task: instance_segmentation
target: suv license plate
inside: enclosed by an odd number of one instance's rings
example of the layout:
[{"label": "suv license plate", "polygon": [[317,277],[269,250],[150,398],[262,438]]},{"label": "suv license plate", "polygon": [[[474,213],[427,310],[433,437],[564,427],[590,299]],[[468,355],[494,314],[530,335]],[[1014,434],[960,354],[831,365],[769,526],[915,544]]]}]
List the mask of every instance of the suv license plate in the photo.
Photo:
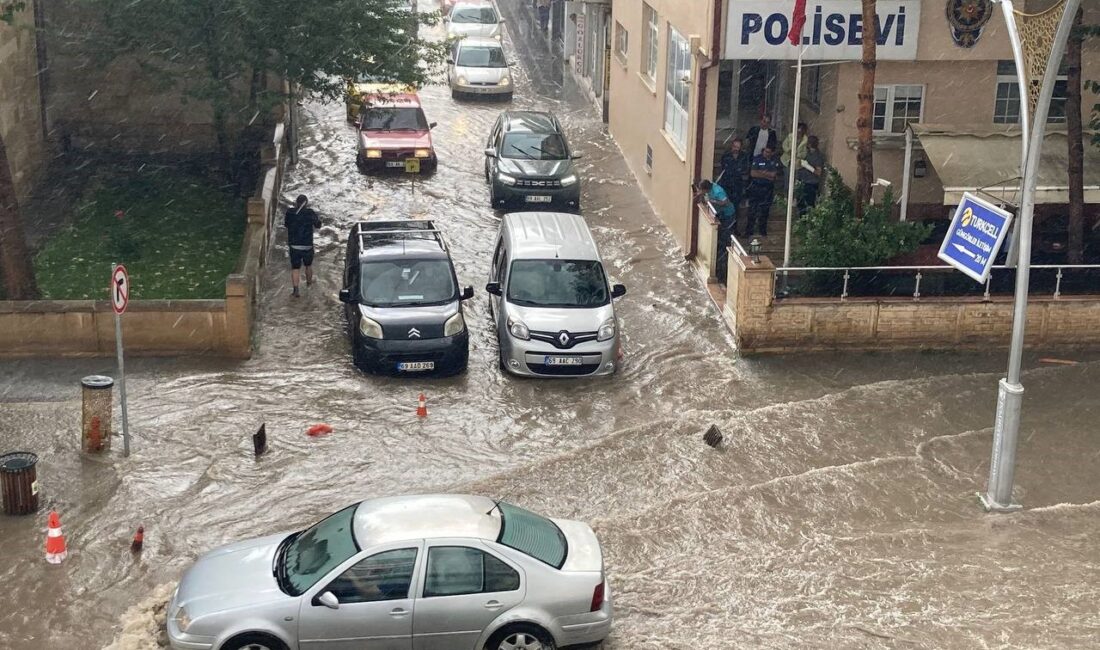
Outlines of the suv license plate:
[{"label": "suv license plate", "polygon": [[386,161],[386,167],[391,168],[398,168],[405,169],[405,161]]},{"label": "suv license plate", "polygon": [[530,195],[525,198],[526,202],[531,203],[548,203],[552,202],[552,197],[543,195]]},{"label": "suv license plate", "polygon": [[545,365],[550,366],[577,366],[582,365],[582,358],[578,356],[545,356]]},{"label": "suv license plate", "polygon": [[402,362],[397,364],[397,370],[405,372],[422,371],[427,371],[434,370],[435,366],[434,362],[430,361],[424,362]]}]

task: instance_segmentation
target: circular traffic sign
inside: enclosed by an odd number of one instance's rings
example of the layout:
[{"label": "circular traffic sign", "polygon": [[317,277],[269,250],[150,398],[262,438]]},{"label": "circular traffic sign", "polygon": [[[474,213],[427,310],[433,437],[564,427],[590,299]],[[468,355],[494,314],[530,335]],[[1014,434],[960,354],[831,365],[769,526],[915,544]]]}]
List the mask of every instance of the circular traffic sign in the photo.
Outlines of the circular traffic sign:
[{"label": "circular traffic sign", "polygon": [[120,314],[124,313],[127,307],[129,299],[130,283],[128,273],[123,265],[117,265],[112,273],[110,292],[112,306],[115,313]]}]

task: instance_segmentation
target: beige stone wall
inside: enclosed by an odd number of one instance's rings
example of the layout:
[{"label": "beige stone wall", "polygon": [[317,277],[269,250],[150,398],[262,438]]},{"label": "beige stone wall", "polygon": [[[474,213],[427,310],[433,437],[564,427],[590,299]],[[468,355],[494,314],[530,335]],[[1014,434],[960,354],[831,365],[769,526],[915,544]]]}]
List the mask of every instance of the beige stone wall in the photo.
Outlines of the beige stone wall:
[{"label": "beige stone wall", "polygon": [[25,200],[41,176],[47,157],[42,127],[33,1],[28,1],[25,9],[16,14],[12,27],[0,21],[0,134],[5,144],[18,199]]},{"label": "beige stone wall", "polygon": [[[686,248],[691,238],[691,185],[694,166],[697,105],[699,101],[700,58],[693,56],[692,91],[687,145],[681,152],[664,132],[666,71],[668,30],[670,24],[686,38],[698,37],[699,48],[710,53],[712,30],[711,12],[713,3],[708,0],[648,0],[648,4],[658,14],[658,51],[655,83],[644,77],[643,58],[644,48],[643,0],[612,0],[612,19],[629,31],[629,46],[625,58],[616,54],[613,40],[610,82],[609,128],[643,190],[681,245]],[[709,175],[713,153],[714,117],[717,93],[717,68],[707,71],[709,89],[705,100],[709,108],[703,144],[704,174]],[[652,147],[653,157],[652,171],[646,171],[646,146]]]},{"label": "beige stone wall", "polygon": [[[755,265],[751,259],[731,255],[727,296],[723,316],[734,332],[741,354],[778,353],[814,350],[859,350],[944,349],[1007,347],[1011,336],[1013,305],[1011,298],[984,300],[980,298],[882,299],[815,299],[805,298],[774,300],[775,268],[765,256]],[[1035,298],[1030,299],[1026,332],[1028,345],[1100,346],[1100,295],[1083,297]]]}]

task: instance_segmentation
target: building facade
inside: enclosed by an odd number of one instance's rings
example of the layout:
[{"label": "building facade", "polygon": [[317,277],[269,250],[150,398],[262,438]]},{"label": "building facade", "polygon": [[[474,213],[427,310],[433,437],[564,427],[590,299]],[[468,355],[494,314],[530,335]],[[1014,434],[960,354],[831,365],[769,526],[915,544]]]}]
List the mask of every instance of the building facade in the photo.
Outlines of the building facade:
[{"label": "building facade", "polygon": [[[734,137],[741,137],[766,114],[782,141],[793,129],[797,48],[785,41],[793,0],[614,0],[609,112],[609,127],[646,194],[688,254],[692,254],[695,217],[689,186],[697,179],[716,177],[718,158]],[[989,134],[1018,139],[1020,100],[1011,48],[999,5],[990,2],[990,19],[979,32],[961,33],[947,22],[944,3],[914,0],[879,0],[880,40],[874,105],[875,175],[890,184],[900,214],[904,187],[908,219],[944,218],[962,190],[1013,184],[1011,178],[1001,178],[1009,167],[1018,175],[1018,154],[1013,167],[991,162],[986,177],[962,174],[951,166],[952,146],[985,147]],[[799,116],[820,139],[826,159],[850,185],[855,179],[858,100],[862,71],[859,61],[860,0],[849,0],[851,11],[833,14],[838,4],[810,0],[804,38],[805,50]],[[1083,56],[1083,79],[1100,79],[1100,39],[1086,40]],[[1065,80],[1057,87],[1050,118],[1052,131],[1065,127]],[[1035,14],[1051,6],[1050,0],[1017,1],[1017,10]],[[1100,23],[1100,5],[1085,2],[1085,23]],[[1047,196],[1052,203],[1067,193],[1054,191]],[[1092,103],[1086,90],[1085,122]],[[1005,149],[990,147],[990,157]],[[1100,203],[1100,174],[1095,195]],[[927,153],[920,138],[930,140]]]}]

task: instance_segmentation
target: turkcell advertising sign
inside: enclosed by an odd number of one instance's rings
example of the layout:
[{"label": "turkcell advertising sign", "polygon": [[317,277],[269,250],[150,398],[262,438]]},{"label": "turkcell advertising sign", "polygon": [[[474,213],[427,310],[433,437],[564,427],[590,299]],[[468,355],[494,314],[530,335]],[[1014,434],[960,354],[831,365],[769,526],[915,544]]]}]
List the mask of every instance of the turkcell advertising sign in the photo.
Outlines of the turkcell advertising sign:
[{"label": "turkcell advertising sign", "polygon": [[968,193],[964,193],[963,199],[955,213],[950,229],[939,251],[939,258],[980,283],[986,281],[1008,231],[1012,218],[1010,213]]},{"label": "turkcell advertising sign", "polygon": [[[809,0],[801,47],[794,45],[788,40],[795,0],[729,0],[726,41],[723,58],[739,60],[778,59],[796,60],[804,47],[804,60],[861,60],[864,29],[861,0]],[[920,0],[877,0],[878,33],[877,56],[879,60],[916,60],[921,4]]]}]

